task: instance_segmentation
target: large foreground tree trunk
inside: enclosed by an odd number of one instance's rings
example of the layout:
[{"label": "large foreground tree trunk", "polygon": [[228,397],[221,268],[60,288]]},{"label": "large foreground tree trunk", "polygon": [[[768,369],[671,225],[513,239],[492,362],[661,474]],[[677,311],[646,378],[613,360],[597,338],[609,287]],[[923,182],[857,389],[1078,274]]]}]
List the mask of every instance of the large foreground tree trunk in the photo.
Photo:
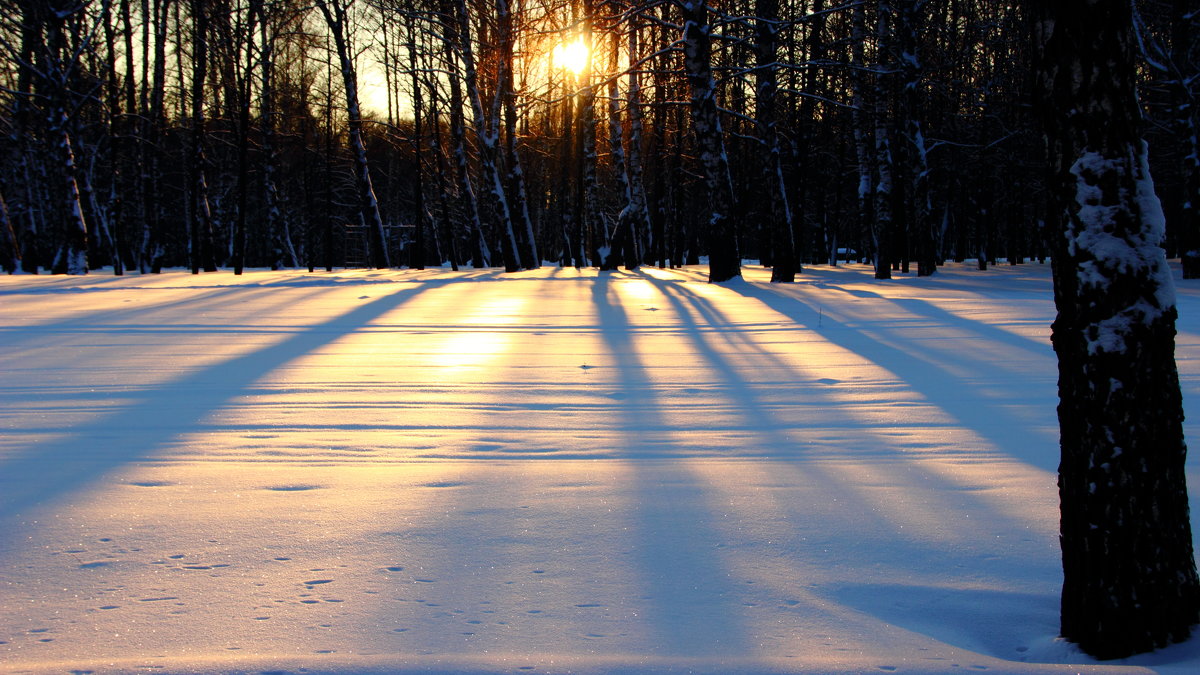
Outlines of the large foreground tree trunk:
[{"label": "large foreground tree trunk", "polygon": [[1194,559],[1184,468],[1186,450],[1182,429],[1182,405],[1174,352],[1176,310],[1172,283],[1162,248],[1163,217],[1149,174],[1136,97],[1130,3],[1126,0],[1065,0],[1040,6],[1035,28],[1041,108],[1052,175],[1055,298],[1058,311],[1052,338],[1059,360],[1061,459],[1059,476],[1063,562],[1062,635],[1098,658],[1120,658],[1186,639],[1200,616],[1200,591]]}]

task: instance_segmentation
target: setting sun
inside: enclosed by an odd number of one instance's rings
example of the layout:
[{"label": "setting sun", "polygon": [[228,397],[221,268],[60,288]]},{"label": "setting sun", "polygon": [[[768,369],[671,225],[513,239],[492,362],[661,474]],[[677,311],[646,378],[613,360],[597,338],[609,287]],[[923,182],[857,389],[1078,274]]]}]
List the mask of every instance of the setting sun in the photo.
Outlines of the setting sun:
[{"label": "setting sun", "polygon": [[552,52],[552,62],[554,66],[567,69],[578,75],[589,65],[589,51],[581,37],[572,42],[559,44]]}]

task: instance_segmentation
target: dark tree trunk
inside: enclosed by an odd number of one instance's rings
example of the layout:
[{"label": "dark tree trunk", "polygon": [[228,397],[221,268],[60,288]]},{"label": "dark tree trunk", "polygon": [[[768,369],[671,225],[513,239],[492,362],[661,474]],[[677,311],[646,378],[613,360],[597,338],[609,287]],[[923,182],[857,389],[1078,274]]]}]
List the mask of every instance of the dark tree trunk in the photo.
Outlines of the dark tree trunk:
[{"label": "dark tree trunk", "polygon": [[793,217],[786,190],[777,129],[776,95],[778,90],[777,75],[777,35],[779,28],[779,0],[757,0],[756,35],[756,120],[762,151],[761,180],[770,220],[770,259],[772,263],[772,282],[792,283],[801,269],[797,260],[793,226]]},{"label": "dark tree trunk", "polygon": [[192,0],[193,26],[193,76],[191,92],[192,102],[192,166],[195,194],[195,199],[191,237],[191,272],[197,275],[202,268],[206,271],[215,271],[212,225],[212,214],[208,197],[205,107],[205,83],[207,72],[208,9],[204,0]]},{"label": "dark tree trunk", "polygon": [[[895,187],[894,172],[895,162],[888,121],[893,113],[891,106],[891,82],[894,76],[882,71],[877,77],[878,85],[874,93],[875,151],[877,179],[874,191],[874,218],[872,222],[872,238],[875,249],[875,279],[890,279],[894,253],[893,191]],[[880,0],[878,4],[877,31],[879,52],[885,71],[891,68],[887,58],[892,49],[891,21],[893,11],[889,0]]]},{"label": "dark tree trunk", "polygon": [[47,128],[47,138],[54,149],[53,161],[57,166],[61,192],[56,195],[61,208],[58,212],[62,229],[62,245],[55,261],[53,272],[75,275],[88,274],[88,231],[77,177],[78,169],[69,128],[69,73],[77,63],[66,60],[70,52],[66,45],[65,20],[73,10],[46,7],[42,16],[46,27],[46,58],[43,64],[44,91],[49,99],[49,114]]},{"label": "dark tree trunk", "polygon": [[1136,95],[1130,5],[1126,0],[1067,0],[1040,5],[1035,27],[1040,110],[1049,154],[1057,247],[1053,256],[1057,315],[1051,337],[1059,359],[1061,458],[1059,477],[1063,563],[1062,635],[1098,658],[1120,658],[1186,639],[1200,617],[1200,592],[1193,551],[1184,469],[1185,454],[1180,388],[1174,359],[1175,301],[1163,249],[1163,215],[1151,184]]},{"label": "dark tree trunk", "polygon": [[739,249],[731,213],[733,202],[732,186],[720,119],[717,110],[715,86],[711,68],[711,39],[706,0],[683,0],[682,5],[684,16],[683,39],[686,71],[691,91],[691,113],[700,162],[703,168],[710,209],[707,237],[707,250],[709,257],[709,282],[720,282],[741,276]]},{"label": "dark tree trunk", "polygon": [[469,226],[472,243],[472,264],[476,269],[491,266],[491,253],[484,231],[478,201],[472,184],[466,144],[461,75],[457,70],[456,47],[463,38],[459,34],[457,11],[458,5],[451,0],[440,0],[440,8],[445,62],[452,71],[449,75],[450,97],[448,102],[450,117],[450,140],[455,169],[455,177],[459,198]]},{"label": "dark tree trunk", "polygon": [[[874,125],[871,106],[869,102],[865,72],[865,44],[866,40],[865,7],[860,3],[852,7],[851,24],[851,74],[850,79],[852,99],[851,122],[853,133],[858,180],[856,195],[856,223],[855,234],[860,241],[873,240],[874,226],[874,157],[872,153]],[[870,251],[873,257],[876,252],[874,248]]]},{"label": "dark tree trunk", "polygon": [[908,209],[907,228],[909,242],[916,259],[918,276],[931,276],[937,271],[937,239],[931,213],[928,157],[921,118],[925,107],[920,97],[924,74],[920,51],[920,35],[928,22],[926,18],[926,0],[904,3],[897,15],[897,43],[900,49],[899,65],[902,82],[900,98],[901,119],[899,126],[903,137]]},{"label": "dark tree trunk", "polygon": [[391,266],[384,226],[371,176],[364,137],[357,74],[354,63],[354,54],[350,43],[349,22],[346,0],[317,0],[316,4],[322,13],[333,37],[339,60],[347,104],[347,120],[348,140],[354,162],[362,224],[367,229],[370,246],[371,265],[376,268],[387,268]]},{"label": "dark tree trunk", "polygon": [[1167,60],[1171,67],[1170,79],[1171,107],[1176,113],[1176,134],[1185,150],[1182,162],[1183,202],[1177,229],[1184,244],[1181,256],[1183,275],[1186,279],[1200,278],[1200,103],[1197,99],[1197,73],[1194,69],[1200,65],[1195,59],[1200,56],[1196,53],[1200,39],[1197,35],[1197,14],[1194,0],[1173,0],[1171,8],[1172,33],[1170,54]]},{"label": "dark tree trunk", "polygon": [[514,43],[517,38],[513,15],[508,0],[496,0],[499,29],[500,53],[500,73],[498,77],[505,129],[504,157],[507,167],[506,185],[510,203],[510,212],[512,235],[517,251],[517,258],[521,267],[527,269],[537,269],[540,265],[540,256],[532,220],[529,211],[525,178],[518,147],[518,122],[513,53]]},{"label": "dark tree trunk", "polygon": [[1,192],[0,195],[0,266],[6,273],[11,274],[15,273],[19,267],[21,257],[19,245],[9,217],[7,205]]}]

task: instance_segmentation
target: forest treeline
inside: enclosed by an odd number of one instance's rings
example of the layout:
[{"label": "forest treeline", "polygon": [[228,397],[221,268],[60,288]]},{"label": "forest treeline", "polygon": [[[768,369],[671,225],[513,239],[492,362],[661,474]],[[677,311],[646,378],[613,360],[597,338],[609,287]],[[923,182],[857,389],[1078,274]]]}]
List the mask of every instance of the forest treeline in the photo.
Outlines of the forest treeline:
[{"label": "forest treeline", "polygon": [[[1024,4],[973,0],[246,0],[0,0],[0,46],[6,55],[0,88],[0,264],[7,270],[81,273],[100,266],[154,272],[166,267],[287,267],[471,265],[523,269],[549,263],[580,266],[680,265],[708,256],[713,279],[735,277],[744,258],[772,266],[775,281],[789,281],[807,264],[834,264],[838,256],[872,262],[879,278],[897,271],[931,274],[943,260],[1016,261],[1045,257],[1046,161],[1033,103],[1030,21]],[[1189,0],[1137,0],[1134,23],[1142,58],[1138,74],[1153,172],[1168,222],[1168,255],[1183,257],[1190,275],[1200,275],[1200,154],[1197,150],[1200,15]]]}]

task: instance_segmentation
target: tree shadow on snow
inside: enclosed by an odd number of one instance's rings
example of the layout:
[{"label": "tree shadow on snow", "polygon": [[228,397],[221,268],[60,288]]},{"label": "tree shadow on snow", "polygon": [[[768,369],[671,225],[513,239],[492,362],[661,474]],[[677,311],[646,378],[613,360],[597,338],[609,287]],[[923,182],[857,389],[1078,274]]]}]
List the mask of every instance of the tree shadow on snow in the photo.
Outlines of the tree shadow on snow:
[{"label": "tree shadow on snow", "polygon": [[112,470],[153,457],[155,451],[181,436],[208,429],[202,422],[208,415],[250,390],[255,382],[279,367],[353,333],[429,289],[453,280],[427,282],[399,289],[365,303],[322,324],[307,327],[276,344],[186,374],[177,379],[142,389],[115,411],[66,430],[63,437],[33,446],[0,464],[0,519],[14,518],[33,509],[70,498],[76,492],[96,482]]},{"label": "tree shadow on snow", "polygon": [[[731,575],[714,554],[721,539],[715,525],[716,518],[706,502],[704,492],[693,489],[690,476],[675,482],[672,477],[688,471],[686,465],[671,463],[638,466],[632,473],[637,501],[630,526],[636,540],[635,563],[643,578],[633,581],[646,587],[649,606],[644,616],[663,652],[692,657],[744,653],[748,647],[746,628],[737,618],[738,594]],[[602,272],[593,282],[592,293],[603,340],[613,358],[623,397],[618,408],[626,444],[618,454],[635,459],[653,458],[657,446],[671,443],[671,432],[635,343],[636,332],[614,287],[612,275]]]},{"label": "tree shadow on snow", "polygon": [[[909,631],[925,635],[952,646],[1004,660],[1035,663],[1059,661],[1050,651],[1058,630],[1058,597],[1053,594],[1039,594],[992,590],[897,584],[862,584],[845,586],[834,591],[832,595],[839,603],[871,615],[887,623]],[[1072,648],[1060,644],[1061,652],[1074,652]]]},{"label": "tree shadow on snow", "polygon": [[[1006,372],[1002,367],[990,371],[952,338],[941,341],[917,338],[906,332],[904,326],[891,326],[882,321],[868,324],[837,319],[823,310],[822,305],[789,289],[764,288],[743,281],[726,285],[729,290],[759,301],[795,322],[800,327],[814,331],[832,343],[871,360],[892,373],[931,403],[992,444],[998,451],[1049,472],[1057,471],[1057,445],[1056,390],[1050,386],[1040,398],[1016,400],[992,397],[984,389],[989,378],[1014,377],[1041,377],[1054,372],[1055,363],[1050,346],[1039,347],[1031,341],[1003,330],[961,318],[924,301],[909,299],[892,301],[913,313],[925,324],[945,324],[948,328],[969,331],[986,342],[1021,350],[1034,359],[1045,361],[1042,369],[1026,373]],[[1011,412],[1012,405],[1042,413],[1036,425]],[[967,379],[960,373],[972,373],[974,377]]]}]

